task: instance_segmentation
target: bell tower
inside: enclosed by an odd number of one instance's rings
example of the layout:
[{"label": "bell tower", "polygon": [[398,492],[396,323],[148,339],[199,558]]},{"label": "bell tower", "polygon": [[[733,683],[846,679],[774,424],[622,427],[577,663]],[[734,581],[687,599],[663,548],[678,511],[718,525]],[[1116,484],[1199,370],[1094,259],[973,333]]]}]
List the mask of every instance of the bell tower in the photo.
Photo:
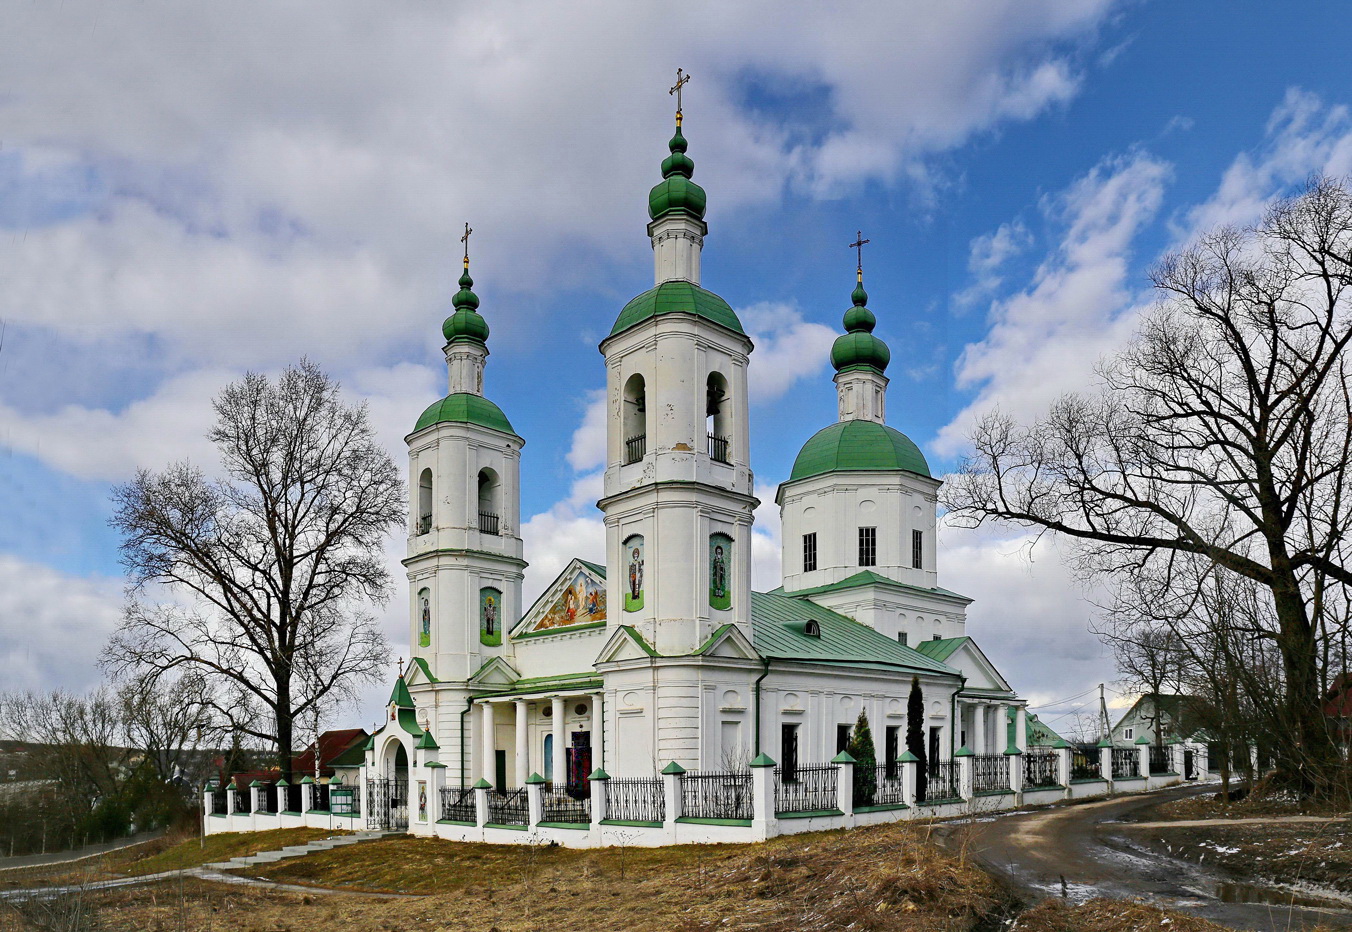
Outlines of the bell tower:
[{"label": "bell tower", "polygon": [[650,191],[648,232],[654,253],[655,287],[632,299],[621,311],[611,333],[599,344],[607,369],[607,461],[601,505],[607,531],[609,623],[634,626],[660,654],[692,654],[723,624],[736,624],[750,636],[750,535],[755,505],[748,439],[747,364],[753,345],[728,302],[700,286],[700,255],[705,234],[706,192],[692,180],[693,170],[678,104],[675,133],[662,166],[663,179]]},{"label": "bell tower", "polygon": [[[505,627],[521,616],[521,585],[525,564],[520,534],[519,477],[523,442],[499,407],[483,395],[483,373],[487,355],[488,324],[478,312],[479,302],[469,270],[468,238],[472,231],[466,224],[464,267],[450,317],[443,324],[449,393],[425,410],[406,439],[409,449],[410,521],[406,565],[411,597],[410,634],[413,654],[441,684],[463,684],[484,662],[506,651]],[[438,690],[437,703],[455,700],[445,688]],[[435,736],[444,746],[449,734]]]}]

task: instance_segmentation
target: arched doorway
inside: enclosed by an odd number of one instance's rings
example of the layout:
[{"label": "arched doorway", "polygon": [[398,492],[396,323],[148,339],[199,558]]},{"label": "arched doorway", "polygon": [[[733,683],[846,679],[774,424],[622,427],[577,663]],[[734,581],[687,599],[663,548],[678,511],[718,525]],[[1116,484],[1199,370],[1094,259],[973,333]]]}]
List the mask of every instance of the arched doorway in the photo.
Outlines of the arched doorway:
[{"label": "arched doorway", "polygon": [[408,754],[403,742],[395,738],[386,744],[382,760],[381,773],[367,779],[366,820],[368,829],[404,831],[408,826],[409,769]]}]

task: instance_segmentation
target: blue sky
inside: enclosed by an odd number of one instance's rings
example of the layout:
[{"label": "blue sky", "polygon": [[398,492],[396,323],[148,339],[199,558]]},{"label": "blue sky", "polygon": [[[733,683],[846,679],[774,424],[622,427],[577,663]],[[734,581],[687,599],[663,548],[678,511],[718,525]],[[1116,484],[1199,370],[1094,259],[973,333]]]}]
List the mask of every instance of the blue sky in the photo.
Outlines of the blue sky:
[{"label": "blue sky", "polygon": [[[710,199],[703,282],[738,309],[754,337],[752,460],[766,502],[805,438],[836,416],[826,354],[853,285],[853,233],[863,230],[869,302],[893,351],[888,420],[921,443],[937,475],[956,467],[970,419],[995,405],[1031,418],[1058,393],[1090,384],[1093,360],[1121,345],[1149,297],[1144,270],[1163,253],[1217,222],[1246,223],[1313,172],[1352,171],[1351,74],[1331,3],[1113,2],[857,3],[815,6],[596,3],[569,13],[526,2],[495,7],[292,3],[208,11],[151,3],[117,11],[75,2],[23,5],[0,50],[0,682],[84,688],[121,600],[116,538],[106,526],[110,485],[180,457],[211,463],[204,435],[212,394],[247,368],[271,371],[308,353],[367,401],[393,455],[419,412],[445,389],[438,331],[454,286],[461,223],[472,222],[475,284],[493,332],[486,387],[528,442],[524,462],[530,595],[572,554],[598,558],[596,393],[604,381],[597,345],[626,299],[652,285],[645,207],[672,125],[668,87],[679,64],[694,75],[684,97],[690,152]],[[1017,528],[943,535],[941,582],[976,597],[969,628],[1025,694],[1045,703],[1114,676],[1086,623],[1094,612],[1051,543],[1033,550]],[[757,585],[775,586],[777,532],[772,504],[758,511]],[[385,612],[396,652],[406,639],[402,590]]]}]

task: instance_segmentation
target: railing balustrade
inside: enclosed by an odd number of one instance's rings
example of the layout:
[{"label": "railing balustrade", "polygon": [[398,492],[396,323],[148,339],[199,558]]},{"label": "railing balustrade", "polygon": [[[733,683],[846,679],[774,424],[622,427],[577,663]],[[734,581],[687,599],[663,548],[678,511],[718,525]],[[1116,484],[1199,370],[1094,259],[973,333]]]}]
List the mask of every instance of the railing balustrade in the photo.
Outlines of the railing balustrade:
[{"label": "railing balustrade", "polygon": [[928,768],[925,795],[925,800],[930,802],[961,799],[959,762],[955,760],[930,761]]},{"label": "railing balustrade", "polygon": [[1024,790],[1059,786],[1058,756],[1055,751],[1030,749],[1022,755],[1024,769],[1023,784]]},{"label": "railing balustrade", "polygon": [[1157,775],[1171,773],[1173,764],[1171,750],[1168,746],[1153,746],[1149,747],[1149,771],[1151,775]]},{"label": "railing balustrade", "polygon": [[710,772],[690,771],[683,776],[683,813],[686,817],[749,820],[753,818],[752,780],[750,771]]},{"label": "railing balustrade", "polygon": [[708,437],[708,454],[712,460],[723,463],[730,463],[728,455],[729,441],[727,437],[721,437],[709,432]]},{"label": "railing balustrade", "polygon": [[591,820],[590,795],[584,795],[579,798],[562,789],[555,789],[543,793],[542,821],[575,824],[589,824]]},{"label": "railing balustrade", "polygon": [[299,784],[285,786],[283,807],[284,811],[298,813],[302,812],[302,786]]},{"label": "railing balustrade", "polygon": [[661,777],[649,778],[611,778],[607,783],[606,815],[608,820],[621,821],[660,823],[665,820],[665,794]]},{"label": "railing balustrade", "polygon": [[248,814],[252,812],[252,790],[249,788],[233,789],[235,796],[235,802],[234,811],[238,814]]},{"label": "railing balustrade", "polygon": [[317,783],[312,786],[312,809],[318,811],[329,811],[330,807],[330,788],[328,784],[321,783]]},{"label": "railing balustrade", "polygon": [[[883,763],[876,766],[874,770],[875,778],[872,798],[872,802],[862,802],[856,789],[855,805],[899,806],[905,804],[904,784],[901,778],[901,769],[894,763],[890,765]],[[855,770],[856,776],[860,775],[861,769],[857,764]]]},{"label": "railing balustrade", "polygon": [[211,814],[216,815],[223,815],[227,814],[227,791],[220,789],[211,792]]},{"label": "railing balustrade", "polygon": [[475,791],[472,787],[454,786],[445,786],[440,789],[440,807],[439,820],[467,822],[472,824],[477,823],[477,812]]},{"label": "railing balustrade", "polygon": [[1139,754],[1135,747],[1129,748],[1111,748],[1112,779],[1124,779],[1139,776]]},{"label": "railing balustrade", "polygon": [[486,512],[479,512],[478,517],[478,527],[480,532],[486,534],[493,536],[500,536],[499,523],[499,515]]},{"label": "railing balustrade", "polygon": [[641,461],[646,454],[646,434],[641,434],[625,439],[625,465],[631,464]]},{"label": "railing balustrade", "polygon": [[801,765],[787,771],[782,767],[774,767],[775,811],[780,813],[834,810],[838,807],[838,778],[839,768],[833,764]]},{"label": "railing balustrade", "polygon": [[432,527],[432,514],[426,514],[419,517],[416,527],[416,534],[420,536],[429,533]]},{"label": "railing balustrade", "polygon": [[262,802],[262,806],[259,811],[260,812],[271,814],[276,814],[278,810],[278,787],[274,784],[269,784],[263,787]]},{"label": "railing balustrade", "polygon": [[1099,748],[1083,748],[1077,747],[1072,750],[1071,765],[1071,780],[1093,780],[1102,778]]},{"label": "railing balustrade", "polygon": [[488,821],[492,823],[513,825],[517,824],[524,825],[529,824],[529,813],[527,792],[525,786],[502,794],[494,790],[489,793],[489,810]]},{"label": "railing balustrade", "polygon": [[972,756],[973,778],[973,791],[978,793],[1010,790],[1010,757],[999,753],[998,755],[976,755]]}]

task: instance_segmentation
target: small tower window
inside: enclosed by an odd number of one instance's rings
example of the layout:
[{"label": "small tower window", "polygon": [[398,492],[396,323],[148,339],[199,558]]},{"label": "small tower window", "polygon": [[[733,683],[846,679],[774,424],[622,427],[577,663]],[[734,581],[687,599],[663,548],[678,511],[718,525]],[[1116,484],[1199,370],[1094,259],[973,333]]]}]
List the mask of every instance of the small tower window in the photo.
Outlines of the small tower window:
[{"label": "small tower window", "polygon": [[920,530],[912,530],[912,567],[920,570],[923,566],[923,532]]},{"label": "small tower window", "polygon": [[859,527],[858,532],[858,566],[867,567],[876,565],[877,559],[876,536],[876,527]]},{"label": "small tower window", "polygon": [[478,475],[478,528],[481,533],[500,536],[500,499],[501,483],[496,473],[490,468],[481,469]]},{"label": "small tower window", "polygon": [[817,534],[814,532],[803,535],[803,571],[808,572],[815,571],[818,565],[817,556]]},{"label": "small tower window", "polygon": [[708,435],[708,451],[710,458],[717,462],[730,463],[729,446],[728,416],[730,405],[727,382],[721,373],[713,372],[708,375],[706,390],[706,424]]},{"label": "small tower window", "polygon": [[422,470],[419,480],[419,486],[418,509],[415,530],[416,534],[421,535],[429,533],[432,527],[433,503],[433,481],[431,468]]},{"label": "small tower window", "polygon": [[908,636],[906,632],[899,632],[897,636],[898,643],[904,646],[908,645]]},{"label": "small tower window", "polygon": [[625,382],[622,415],[622,433],[624,445],[624,463],[629,464],[641,461],[646,456],[646,398],[645,383],[642,375],[634,374]]},{"label": "small tower window", "polygon": [[810,619],[805,622],[804,633],[807,637],[821,638],[819,622],[814,619]]}]

